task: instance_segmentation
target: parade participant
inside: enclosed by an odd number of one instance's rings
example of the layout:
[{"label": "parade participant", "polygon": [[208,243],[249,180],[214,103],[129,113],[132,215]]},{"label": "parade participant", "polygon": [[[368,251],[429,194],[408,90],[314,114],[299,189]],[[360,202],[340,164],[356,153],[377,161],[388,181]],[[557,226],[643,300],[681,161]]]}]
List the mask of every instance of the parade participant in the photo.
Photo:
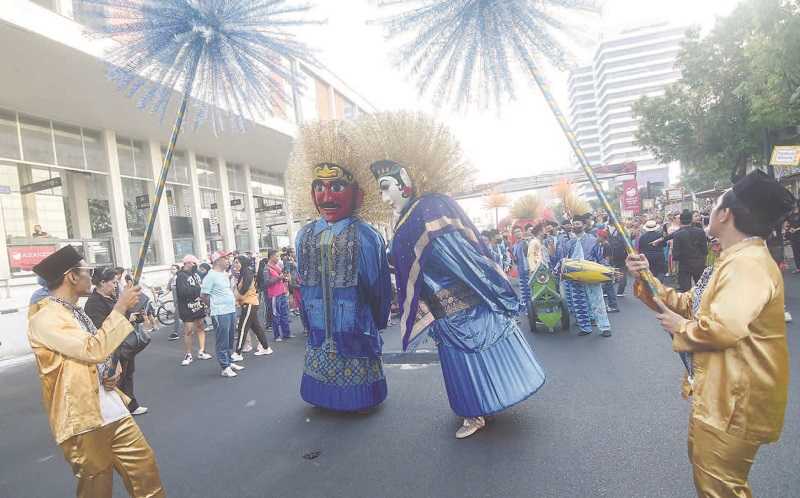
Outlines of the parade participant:
[{"label": "parade participant", "polygon": [[642,227],[642,233],[638,240],[638,249],[641,254],[645,255],[648,260],[653,275],[660,281],[664,280],[667,269],[667,260],[663,248],[659,246],[659,241],[664,239],[663,234],[659,225],[655,220],[648,220]]},{"label": "parade participant", "polygon": [[[591,218],[590,206],[573,191],[563,192],[563,201],[566,209],[571,216],[571,229],[575,237],[563,240],[559,244],[555,254],[551,261],[551,267],[556,275],[560,274],[561,264],[565,259],[586,260],[603,264],[602,247],[598,244],[595,236],[584,232]],[[585,283],[562,278],[561,285],[561,290],[570,312],[575,318],[576,323],[580,329],[579,336],[590,335],[593,329],[592,322],[596,322],[598,328],[601,332],[602,337],[612,337],[611,329],[601,284]]]},{"label": "parade participant", "polygon": [[707,236],[703,228],[699,228],[693,224],[692,211],[684,210],[680,216],[681,229],[672,234],[673,246],[673,258],[678,264],[678,291],[685,292],[692,288],[692,282],[696,285],[706,267],[707,248]]},{"label": "parade participant", "polygon": [[[777,442],[781,433],[787,401],[789,374],[789,361],[784,318],[784,286],[781,273],[769,252],[764,239],[791,209],[795,199],[785,188],[762,172],[755,171],[738,182],[719,199],[710,217],[709,234],[718,238],[723,250],[715,266],[706,271],[694,291],[681,293],[657,283],[657,303],[640,280],[636,282],[636,294],[653,309],[660,309],[658,317],[664,330],[672,335],[672,348],[678,352],[691,353],[692,381],[684,384],[684,393],[692,396],[692,409],[689,424],[688,447],[698,497],[752,497],[747,477],[761,444]],[[628,268],[638,278],[648,265],[645,257],[631,255],[628,259]]]},{"label": "parade participant", "polygon": [[116,388],[119,372],[113,373],[110,356],[134,328],[124,315],[139,302],[139,287],[129,287],[123,291],[99,330],[77,303],[82,296],[87,296],[91,288],[90,269],[73,246],[66,245],[37,264],[32,271],[45,280],[50,291],[49,303],[38,311],[29,322],[28,337],[35,356],[42,387],[42,398],[53,435],[78,480],[77,498],[111,498],[113,493],[113,470],[120,474],[128,494],[133,497],[165,497],[153,451],[125,405],[126,397]]},{"label": "parade participant", "polygon": [[180,338],[180,334],[183,329],[184,325],[178,313],[177,306],[178,299],[177,296],[177,286],[176,288],[177,274],[181,270],[181,265],[172,265],[170,269],[170,278],[168,282],[166,290],[172,294],[173,304],[175,311],[175,322],[173,331],[169,334],[168,339],[170,341],[178,340]]},{"label": "parade participant", "polygon": [[372,163],[371,168],[384,202],[391,206],[397,218],[390,257],[395,268],[404,349],[417,347],[427,335],[435,339],[450,406],[464,421],[456,433],[456,438],[465,438],[486,426],[485,417],[504,410],[530,397],[544,384],[545,376],[515,321],[519,306],[519,300],[508,277],[493,261],[488,249],[480,240],[478,231],[455,201],[441,192],[463,188],[468,173],[461,159],[460,148],[448,130],[424,115],[405,113],[386,113],[366,116],[360,121],[358,133],[359,146]]},{"label": "parade participant", "polygon": [[197,336],[198,348],[198,358],[204,360],[210,359],[213,357],[205,351],[206,336],[204,322],[206,315],[206,309],[200,299],[201,289],[201,278],[196,267],[200,261],[193,255],[186,255],[182,261],[182,269],[177,273],[175,282],[177,300],[176,305],[178,316],[184,323],[184,336],[185,356],[180,365],[187,366],[193,362],[192,350],[193,346],[193,337]]},{"label": "parade participant", "polygon": [[271,355],[273,352],[269,345],[265,332],[258,318],[259,301],[256,289],[256,284],[253,270],[251,269],[250,258],[246,256],[238,256],[234,261],[234,268],[239,275],[234,288],[236,303],[240,308],[240,313],[238,327],[238,340],[235,353],[232,357],[232,361],[241,361],[245,340],[249,330],[255,334],[259,342],[257,349],[254,356]]},{"label": "parade participant", "polygon": [[529,278],[528,255],[528,240],[521,227],[515,226],[512,233],[515,239],[515,243],[512,251],[514,262],[517,268],[518,279],[518,283],[520,291],[519,296],[519,312],[523,314],[527,312],[528,303],[530,302],[530,288],[528,285]]},{"label": "parade participant", "polygon": [[381,403],[388,395],[381,357],[383,340],[379,331],[386,328],[390,310],[392,291],[385,244],[381,235],[363,220],[377,221],[381,206],[376,192],[364,201],[364,191],[375,190],[368,167],[361,161],[339,122],[325,122],[304,127],[295,149],[293,194],[298,211],[309,213],[318,212],[320,217],[301,229],[295,242],[302,297],[301,304],[308,320],[309,330],[300,392],[302,399],[315,406],[336,411],[363,412]]},{"label": "parade participant", "polygon": [[209,256],[213,266],[203,279],[201,289],[201,298],[205,305],[209,308],[215,331],[215,351],[217,360],[220,366],[222,377],[232,378],[237,376],[237,371],[242,371],[244,367],[235,363],[232,357],[234,346],[236,330],[236,317],[235,298],[229,281],[228,270],[230,266],[230,252],[218,251]]}]

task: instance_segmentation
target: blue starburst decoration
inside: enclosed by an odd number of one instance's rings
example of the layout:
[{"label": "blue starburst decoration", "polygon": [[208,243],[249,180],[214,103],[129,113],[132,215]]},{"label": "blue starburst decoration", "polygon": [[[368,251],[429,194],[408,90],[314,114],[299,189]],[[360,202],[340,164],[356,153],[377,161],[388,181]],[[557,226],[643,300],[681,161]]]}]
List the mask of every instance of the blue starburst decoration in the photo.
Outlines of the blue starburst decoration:
[{"label": "blue starburst decoration", "polygon": [[568,66],[569,54],[558,40],[558,34],[569,31],[570,26],[553,13],[598,12],[595,0],[400,0],[381,2],[382,6],[395,8],[406,3],[409,7],[380,21],[386,28],[388,37],[403,40],[396,53],[398,63],[407,67],[421,94],[432,93],[435,103],[452,102],[456,108],[475,100],[485,104],[492,101],[499,106],[504,97],[515,98],[515,74],[537,71],[536,60],[544,58],[561,70]]},{"label": "blue starburst decoration", "polygon": [[313,66],[315,62],[310,50],[285,29],[315,23],[304,18],[311,6],[285,0],[82,0],[77,7],[88,21],[89,32],[95,36],[111,38],[118,43],[106,54],[110,64],[109,77],[131,97],[137,96],[139,107],[164,115],[176,90],[189,95],[195,126],[209,120],[215,133],[222,131],[224,122],[232,122],[238,128],[243,128],[245,121],[265,116],[285,113],[291,102],[290,84],[297,84],[291,61],[300,61]]}]

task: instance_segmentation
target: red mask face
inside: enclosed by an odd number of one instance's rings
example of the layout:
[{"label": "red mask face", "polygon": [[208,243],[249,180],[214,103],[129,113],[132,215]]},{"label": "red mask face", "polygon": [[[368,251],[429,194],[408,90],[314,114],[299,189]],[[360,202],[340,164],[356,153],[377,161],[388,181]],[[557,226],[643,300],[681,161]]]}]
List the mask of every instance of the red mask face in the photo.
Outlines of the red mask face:
[{"label": "red mask face", "polygon": [[320,213],[327,222],[335,222],[352,215],[358,204],[358,199],[361,194],[357,186],[353,183],[344,181],[340,179],[334,180],[314,180],[312,187],[315,205]]}]

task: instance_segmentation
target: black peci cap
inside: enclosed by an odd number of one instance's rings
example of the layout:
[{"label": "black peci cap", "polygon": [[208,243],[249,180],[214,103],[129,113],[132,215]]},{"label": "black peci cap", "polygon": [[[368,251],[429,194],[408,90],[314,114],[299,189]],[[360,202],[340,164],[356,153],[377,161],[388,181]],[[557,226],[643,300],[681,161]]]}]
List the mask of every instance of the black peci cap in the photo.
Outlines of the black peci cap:
[{"label": "black peci cap", "polygon": [[786,188],[762,171],[755,170],[737,182],[733,187],[733,191],[736,196],[750,211],[757,221],[771,227],[776,225],[787,215],[791,212],[795,205],[796,199]]},{"label": "black peci cap", "polygon": [[68,270],[76,266],[84,258],[72,245],[67,245],[50,255],[33,267],[33,272],[44,279],[48,283],[54,282],[64,275]]}]

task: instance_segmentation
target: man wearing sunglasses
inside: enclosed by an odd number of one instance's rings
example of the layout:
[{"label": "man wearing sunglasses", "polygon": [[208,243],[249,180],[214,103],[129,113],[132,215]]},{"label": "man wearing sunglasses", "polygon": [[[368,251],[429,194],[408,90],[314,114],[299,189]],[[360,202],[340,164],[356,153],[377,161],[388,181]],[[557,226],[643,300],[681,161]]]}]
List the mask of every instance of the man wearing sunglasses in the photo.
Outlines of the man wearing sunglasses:
[{"label": "man wearing sunglasses", "polygon": [[111,498],[113,489],[113,468],[119,473],[130,496],[141,497],[165,497],[153,451],[125,406],[128,399],[116,386],[119,375],[112,366],[111,355],[133,329],[125,314],[138,303],[140,292],[139,287],[128,287],[122,293],[108,316],[98,329],[77,303],[80,297],[89,295],[91,288],[91,270],[72,246],[67,245],[35,266],[32,270],[45,281],[50,293],[42,307],[29,321],[28,337],[35,356],[42,385],[42,397],[53,435],[78,480],[77,493],[78,498]]}]

